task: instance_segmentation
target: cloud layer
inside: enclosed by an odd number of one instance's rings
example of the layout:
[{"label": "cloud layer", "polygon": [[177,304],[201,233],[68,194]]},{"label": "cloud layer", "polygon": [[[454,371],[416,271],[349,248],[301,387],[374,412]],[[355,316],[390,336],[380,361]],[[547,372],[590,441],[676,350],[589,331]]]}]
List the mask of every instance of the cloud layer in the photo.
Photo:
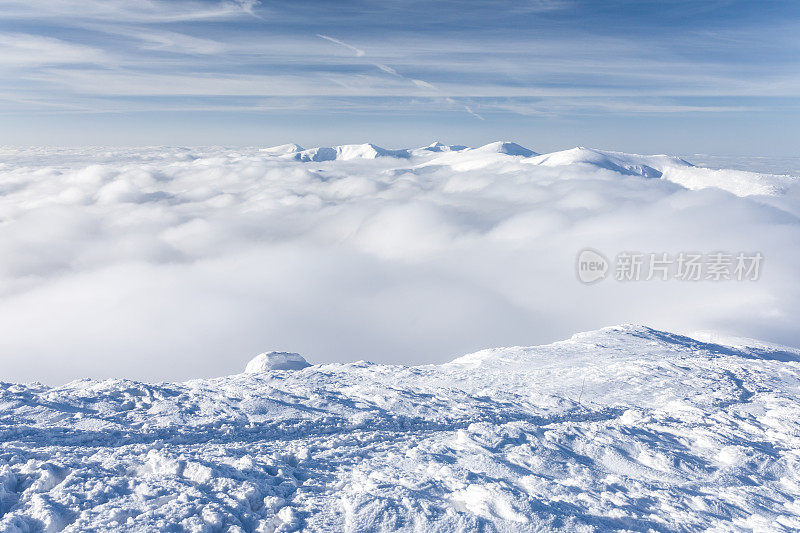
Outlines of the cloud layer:
[{"label": "cloud layer", "polygon": [[[291,146],[268,152],[255,149],[5,150],[0,170],[0,347],[5,379],[62,382],[74,377],[122,375],[150,379],[173,379],[234,373],[254,354],[270,350],[300,352],[313,362],[363,359],[409,363],[440,362],[486,346],[537,344],[608,324],[634,322],[685,332],[708,329],[800,345],[795,319],[800,309],[796,266],[800,260],[796,178],[690,167],[665,157],[645,158],[580,150],[526,157],[503,154],[500,144],[483,149],[451,152],[419,150],[406,157],[300,162]],[[762,278],[755,283],[605,282],[587,287],[577,281],[574,269],[576,253],[589,245],[611,256],[619,252],[760,251],[766,256]],[[350,147],[337,153],[376,155],[374,149]],[[644,162],[664,177],[641,177]]]}]

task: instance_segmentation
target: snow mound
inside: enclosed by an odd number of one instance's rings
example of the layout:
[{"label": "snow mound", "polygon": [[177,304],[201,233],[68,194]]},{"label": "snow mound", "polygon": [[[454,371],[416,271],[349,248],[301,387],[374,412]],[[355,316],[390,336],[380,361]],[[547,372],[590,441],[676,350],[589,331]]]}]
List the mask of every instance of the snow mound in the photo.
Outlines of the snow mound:
[{"label": "snow mound", "polygon": [[518,144],[513,142],[503,141],[497,141],[482,146],[478,148],[472,149],[476,152],[496,153],[514,156],[530,157],[538,155],[537,153]]},{"label": "snow mound", "polygon": [[691,167],[691,164],[679,158],[662,155],[643,156],[644,155],[605,151],[581,147],[577,147],[572,149],[541,155],[532,159],[531,163],[551,167],[571,165],[588,165],[594,167],[613,171],[625,175],[634,175],[649,178],[660,178],[667,168],[678,167]]},{"label": "snow mound", "polygon": [[370,143],[360,144],[340,145],[332,147],[320,147],[299,151],[291,157],[294,159],[303,162],[315,162],[339,160],[370,159],[374,159],[380,157],[390,157],[406,159],[411,155],[407,149],[395,150],[389,150]]},{"label": "snow mound", "polygon": [[246,364],[245,373],[249,374],[269,371],[274,370],[300,370],[311,365],[300,355],[296,353],[271,351],[259,354]]}]

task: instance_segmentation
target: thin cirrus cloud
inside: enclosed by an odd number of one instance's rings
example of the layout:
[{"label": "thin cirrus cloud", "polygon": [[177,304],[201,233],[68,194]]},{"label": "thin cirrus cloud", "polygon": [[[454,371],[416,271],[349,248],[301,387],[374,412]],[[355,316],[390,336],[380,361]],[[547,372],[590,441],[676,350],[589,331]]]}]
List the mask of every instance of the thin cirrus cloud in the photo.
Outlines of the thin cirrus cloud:
[{"label": "thin cirrus cloud", "polygon": [[58,39],[44,36],[21,33],[0,33],[0,66],[7,68],[39,67],[45,65],[84,64],[89,63],[97,65],[110,63],[110,57],[100,49],[90,46],[68,42]]},{"label": "thin cirrus cloud", "polygon": [[238,0],[219,2],[189,1],[183,0],[171,1],[147,0],[143,1],[117,0],[5,0],[0,7],[0,18],[12,20],[49,19],[57,18],[60,25],[78,25],[86,21],[96,20],[150,23],[178,22],[221,19],[239,16],[242,13],[252,14],[254,7],[260,3],[256,0]]},{"label": "thin cirrus cloud", "polygon": [[194,55],[215,55],[224,54],[228,49],[225,43],[200,37],[196,37],[172,31],[152,31],[106,25],[95,27],[100,31],[109,34],[123,36],[140,42],[139,47],[143,50],[163,51],[177,54]]},{"label": "thin cirrus cloud", "polygon": [[156,109],[183,110],[276,111],[297,112],[296,98],[305,98],[303,114],[377,113],[386,116],[440,113],[503,120],[519,125],[532,116],[558,118],[593,115],[595,122],[621,115],[681,115],[777,112],[784,116],[797,112],[800,83],[797,66],[798,48],[793,4],[776,2],[771,10],[757,11],[746,3],[735,2],[726,9],[716,3],[666,2],[636,8],[620,0],[615,10],[599,9],[594,3],[575,1],[426,3],[410,0],[367,9],[359,2],[330,3],[311,1],[302,12],[288,2],[190,0],[186,1],[9,0],[0,4],[0,113],[20,116],[86,109],[87,113],[135,114]]}]

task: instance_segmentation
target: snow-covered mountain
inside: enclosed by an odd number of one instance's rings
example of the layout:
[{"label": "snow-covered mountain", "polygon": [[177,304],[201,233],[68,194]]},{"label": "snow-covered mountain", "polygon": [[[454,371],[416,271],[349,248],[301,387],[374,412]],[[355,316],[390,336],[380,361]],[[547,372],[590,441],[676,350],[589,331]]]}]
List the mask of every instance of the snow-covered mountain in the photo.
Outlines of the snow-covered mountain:
[{"label": "snow-covered mountain", "polygon": [[664,155],[644,155],[579,147],[550,153],[540,154],[511,141],[497,141],[475,148],[459,145],[446,145],[437,141],[425,147],[409,149],[386,149],[371,143],[343,145],[305,149],[295,144],[287,144],[260,149],[260,153],[266,156],[305,162],[319,162],[385,158],[408,160],[409,166],[448,166],[457,171],[469,171],[501,165],[507,170],[515,166],[521,170],[530,165],[579,171],[584,169],[615,173],[626,176],[638,176],[646,178],[660,178],[690,189],[716,188],[725,190],[739,196],[775,196],[783,194],[798,183],[795,177],[725,169],[712,169],[697,167],[681,158]]},{"label": "snow-covered mountain", "polygon": [[[750,341],[706,342],[641,326],[620,326],[584,333],[551,345],[484,350],[442,365],[406,366],[362,362],[307,366],[297,354],[262,353],[244,374],[182,383],[149,384],[125,380],[79,380],[60,387],[0,383],[0,530],[6,532],[41,531],[364,531],[561,530],[565,531],[794,530],[800,527],[800,350]],[[276,369],[288,362],[293,370]]]},{"label": "snow-covered mountain", "polygon": [[514,142],[502,141],[493,142],[477,148],[472,149],[463,145],[447,145],[437,141],[427,146],[414,149],[398,149],[394,150],[386,149],[371,143],[342,145],[304,149],[296,144],[287,144],[259,149],[264,154],[285,157],[304,162],[313,162],[360,159],[374,159],[380,157],[390,157],[404,159],[414,156],[425,156],[437,153],[467,151],[488,154],[501,154],[515,156],[530,157],[538,154]]},{"label": "snow-covered mountain", "polygon": [[496,141],[474,149],[475,152],[493,153],[506,154],[504,155],[527,157],[538,155],[537,153],[516,143],[507,141]]},{"label": "snow-covered mountain", "polygon": [[293,143],[284,144],[260,149],[259,148],[259,152],[266,155],[283,156],[291,154],[295,154],[303,151],[304,149],[297,144]]},{"label": "snow-covered mountain", "polygon": [[360,159],[373,159],[380,157],[409,158],[409,150],[388,150],[371,143],[359,144],[341,145],[330,147],[318,147],[305,150],[298,150],[292,153],[286,154],[293,159],[304,162],[312,162]]},{"label": "snow-covered mountain", "polygon": [[646,156],[616,152],[603,151],[581,147],[542,155],[535,158],[530,162],[540,165],[554,167],[573,165],[587,165],[602,169],[609,170],[626,175],[636,175],[649,178],[661,178],[666,168],[677,167],[692,167],[692,165],[680,158],[663,155],[656,155]]},{"label": "snow-covered mountain", "polygon": [[460,151],[468,149],[469,147],[462,145],[447,145],[442,143],[438,141],[436,141],[427,146],[411,150],[412,155],[427,155],[428,152],[447,152]]}]

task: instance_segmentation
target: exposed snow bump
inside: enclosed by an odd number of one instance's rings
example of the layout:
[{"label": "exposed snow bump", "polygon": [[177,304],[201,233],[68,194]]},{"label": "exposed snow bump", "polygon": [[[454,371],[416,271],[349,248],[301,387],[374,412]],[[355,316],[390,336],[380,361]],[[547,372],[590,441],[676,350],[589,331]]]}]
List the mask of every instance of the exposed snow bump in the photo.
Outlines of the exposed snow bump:
[{"label": "exposed snow bump", "polygon": [[255,357],[246,365],[245,372],[249,374],[263,372],[273,370],[299,370],[311,365],[298,353],[272,351],[259,354]]}]

